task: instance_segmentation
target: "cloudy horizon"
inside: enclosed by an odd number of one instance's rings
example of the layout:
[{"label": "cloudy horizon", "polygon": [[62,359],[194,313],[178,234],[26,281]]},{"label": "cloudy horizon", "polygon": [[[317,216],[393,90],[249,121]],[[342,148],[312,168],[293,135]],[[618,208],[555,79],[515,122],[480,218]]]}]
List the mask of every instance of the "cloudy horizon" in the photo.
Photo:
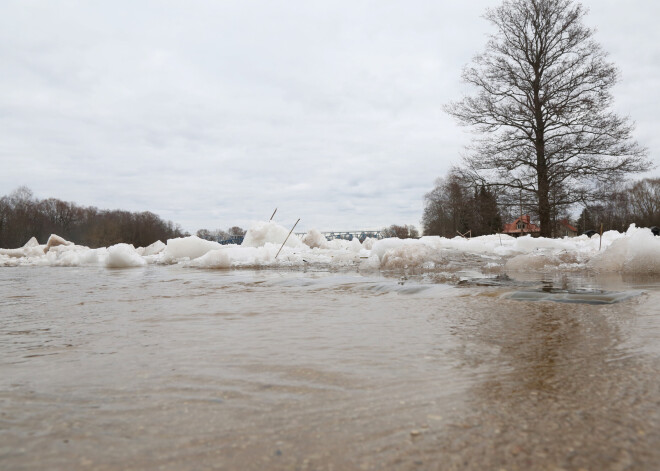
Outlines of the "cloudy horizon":
[{"label": "cloudy horizon", "polygon": [[[460,152],[471,136],[442,111],[442,106],[467,91],[460,80],[461,68],[483,49],[490,26],[480,15],[500,1],[479,0],[472,2],[263,2],[154,2],[10,1],[4,6],[0,24],[0,56],[4,65],[0,78],[0,195],[24,184],[39,198],[54,197],[86,206],[153,212],[193,233],[202,228],[249,227],[253,221],[267,219],[277,206],[277,221],[287,226],[302,218],[297,229],[342,230],[378,229],[393,224],[420,224],[424,194],[431,190],[436,179],[460,162]],[[635,138],[649,149],[655,170],[635,177],[659,176],[660,142],[653,90],[660,90],[660,33],[654,25],[660,6],[639,0],[627,2],[589,0],[581,2],[591,10],[585,22],[598,30],[596,38],[622,72],[620,81],[613,91],[616,111],[636,121]]]}]

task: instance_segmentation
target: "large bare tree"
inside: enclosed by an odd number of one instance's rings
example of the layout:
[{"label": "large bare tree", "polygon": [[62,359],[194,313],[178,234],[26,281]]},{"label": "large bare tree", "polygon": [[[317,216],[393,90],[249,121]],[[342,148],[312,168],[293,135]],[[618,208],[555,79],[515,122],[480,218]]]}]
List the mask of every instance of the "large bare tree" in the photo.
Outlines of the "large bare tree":
[{"label": "large bare tree", "polygon": [[499,7],[487,10],[485,16],[495,27],[483,53],[479,55],[464,69],[463,80],[475,88],[477,92],[445,107],[461,124],[471,127],[477,134],[464,159],[469,174],[478,181],[511,189],[534,200],[537,206],[542,236],[551,236],[551,215],[557,206],[568,205],[588,198],[591,185],[619,179],[627,173],[648,170],[650,164],[646,158],[646,150],[632,139],[633,125],[628,118],[618,116],[611,110],[613,99],[610,91],[618,78],[618,70],[607,59],[607,55],[593,39],[593,30],[582,24],[586,11],[581,5],[570,0],[507,0]]}]

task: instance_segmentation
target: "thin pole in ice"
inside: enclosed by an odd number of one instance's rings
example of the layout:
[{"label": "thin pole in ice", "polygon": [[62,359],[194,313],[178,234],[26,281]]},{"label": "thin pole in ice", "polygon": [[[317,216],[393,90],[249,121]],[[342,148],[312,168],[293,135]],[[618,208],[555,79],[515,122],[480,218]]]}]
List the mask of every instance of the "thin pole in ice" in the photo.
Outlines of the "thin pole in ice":
[{"label": "thin pole in ice", "polygon": [[290,231],[286,238],[282,244],[275,257],[276,259],[277,257],[287,241],[293,231],[297,225],[300,220],[300,218],[299,218],[294,225]]},{"label": "thin pole in ice", "polygon": [[602,247],[602,241],[603,227],[603,223],[601,223],[600,232],[599,250],[600,251]]},{"label": "thin pole in ice", "polygon": [[276,213],[278,208],[275,208],[275,209],[271,216],[269,220],[269,222],[271,222]]}]

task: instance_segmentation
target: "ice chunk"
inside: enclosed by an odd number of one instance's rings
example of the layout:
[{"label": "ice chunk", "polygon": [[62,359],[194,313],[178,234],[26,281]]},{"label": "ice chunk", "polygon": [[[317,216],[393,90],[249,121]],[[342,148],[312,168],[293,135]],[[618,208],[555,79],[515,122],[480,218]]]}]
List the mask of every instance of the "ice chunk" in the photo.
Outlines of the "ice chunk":
[{"label": "ice chunk", "polygon": [[146,256],[155,255],[163,251],[166,247],[166,245],[161,241],[159,240],[155,242],[144,248],[142,255]]},{"label": "ice chunk", "polygon": [[361,251],[362,249],[362,245],[357,237],[354,237],[350,242],[348,248],[351,251],[357,253]]},{"label": "ice chunk", "polygon": [[190,266],[201,268],[229,268],[231,265],[231,259],[227,250],[223,248],[210,251],[190,263]]},{"label": "ice chunk", "polygon": [[25,248],[30,248],[37,247],[40,245],[35,237],[31,237],[29,241],[22,247]]},{"label": "ice chunk", "polygon": [[406,242],[403,240],[396,238],[389,238],[383,239],[377,241],[373,244],[371,252],[375,255],[382,261],[383,257],[388,250],[394,249],[403,246]]},{"label": "ice chunk", "polygon": [[312,229],[303,237],[302,242],[311,248],[327,248],[328,244],[326,239],[317,229]]},{"label": "ice chunk", "polygon": [[74,244],[55,234],[51,234],[51,235],[48,240],[44,252],[48,252],[51,248],[63,245],[67,246],[74,245]]},{"label": "ice chunk", "polygon": [[163,256],[163,261],[168,262],[175,262],[185,258],[194,259],[199,257],[212,250],[215,250],[222,247],[222,245],[216,242],[205,240],[193,235],[188,237],[181,238],[169,239],[165,248],[162,252]]},{"label": "ice chunk", "polygon": [[411,243],[393,247],[384,252],[381,258],[381,267],[385,269],[397,269],[417,266],[421,266],[430,261],[437,261],[439,257],[439,252],[424,244],[416,243]]},{"label": "ice chunk", "polygon": [[395,269],[416,266],[421,266],[427,262],[432,261],[436,261],[440,259],[440,254],[439,249],[428,244],[420,240],[408,239],[389,238],[380,240],[374,243],[371,254],[377,256],[380,261],[381,267],[385,269]]},{"label": "ice chunk", "polygon": [[32,237],[23,247],[12,249],[0,249],[0,255],[13,258],[19,258],[40,256],[44,256],[44,251],[42,246],[40,246],[36,238]]},{"label": "ice chunk", "polygon": [[92,249],[83,246],[69,245],[59,245],[51,248],[46,254],[39,258],[35,259],[34,263],[38,265],[61,266],[72,266],[97,265],[106,258],[107,252],[107,248]]},{"label": "ice chunk", "polygon": [[106,267],[111,268],[116,268],[137,267],[146,265],[147,262],[139,255],[133,245],[122,243],[109,247],[107,250],[107,257],[105,263]]},{"label": "ice chunk", "polygon": [[374,243],[379,239],[368,237],[363,241],[362,245],[364,249],[368,250],[372,250]]},{"label": "ice chunk", "polygon": [[615,271],[638,274],[660,274],[660,238],[655,237],[649,228],[638,228],[632,224],[624,237],[618,237],[603,251],[596,254],[588,265],[600,271]]},{"label": "ice chunk", "polygon": [[561,251],[552,251],[518,255],[510,259],[506,262],[505,267],[508,271],[531,272],[551,268],[559,268],[557,267],[567,268],[571,265],[579,264],[581,260],[577,251],[569,251],[563,250]]},{"label": "ice chunk", "polygon": [[218,268],[243,267],[268,266],[279,263],[285,263],[291,265],[293,261],[300,265],[303,263],[302,256],[298,255],[292,260],[291,248],[284,248],[281,253],[278,259],[274,258],[279,249],[279,245],[268,243],[263,247],[246,247],[233,245],[223,246],[219,249],[210,251],[204,255],[187,263],[186,266],[201,268]]},{"label": "ice chunk", "polygon": [[543,268],[550,263],[547,255],[541,254],[522,254],[513,257],[506,262],[505,267],[508,271],[518,271],[522,272],[535,271]]},{"label": "ice chunk", "polygon": [[[268,243],[281,245],[286,239],[290,231],[274,222],[258,222],[249,229],[245,236],[241,246],[246,247],[261,247]],[[300,248],[306,245],[297,237],[292,235],[288,239],[285,245],[288,247]]]},{"label": "ice chunk", "polygon": [[0,249],[0,255],[3,255],[8,257],[17,258],[21,258],[25,256],[25,252],[24,248],[18,248],[14,249]]}]

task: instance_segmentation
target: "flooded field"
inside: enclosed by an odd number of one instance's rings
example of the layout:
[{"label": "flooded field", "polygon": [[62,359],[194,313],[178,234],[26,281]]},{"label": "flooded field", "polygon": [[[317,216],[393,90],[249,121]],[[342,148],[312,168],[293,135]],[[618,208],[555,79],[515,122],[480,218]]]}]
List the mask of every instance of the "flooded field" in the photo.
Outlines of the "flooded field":
[{"label": "flooded field", "polygon": [[473,279],[451,284],[434,275],[383,276],[377,272],[277,270],[203,270],[174,266],[151,265],[132,269],[93,267],[7,267],[0,270],[0,468],[10,470],[142,469],[313,470],[391,469],[484,470],[651,470],[660,468],[660,280],[605,278],[526,275]]}]

